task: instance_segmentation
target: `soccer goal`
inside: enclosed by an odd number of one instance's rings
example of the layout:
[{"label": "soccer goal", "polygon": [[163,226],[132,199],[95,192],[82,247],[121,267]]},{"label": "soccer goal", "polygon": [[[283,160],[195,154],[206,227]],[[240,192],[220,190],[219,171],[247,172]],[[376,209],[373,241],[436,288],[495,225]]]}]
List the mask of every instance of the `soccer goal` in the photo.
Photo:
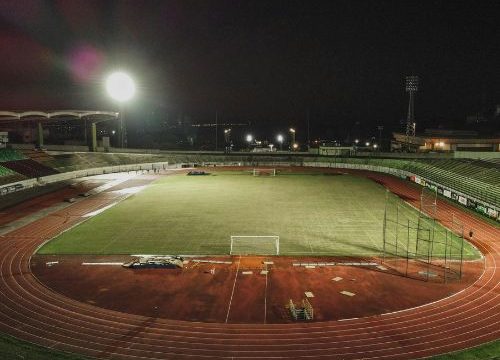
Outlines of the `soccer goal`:
[{"label": "soccer goal", "polygon": [[276,176],[276,169],[272,168],[273,169],[262,169],[254,168],[253,171],[253,176]]},{"label": "soccer goal", "polygon": [[248,235],[241,236],[237,235],[231,236],[230,251],[230,255],[279,255],[279,236],[270,236]]}]

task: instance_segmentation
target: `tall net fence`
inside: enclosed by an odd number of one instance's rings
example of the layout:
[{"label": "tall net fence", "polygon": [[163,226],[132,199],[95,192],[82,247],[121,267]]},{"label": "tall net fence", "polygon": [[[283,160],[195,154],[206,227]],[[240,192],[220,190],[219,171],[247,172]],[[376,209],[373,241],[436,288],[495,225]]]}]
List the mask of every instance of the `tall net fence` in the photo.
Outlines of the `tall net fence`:
[{"label": "tall net fence", "polygon": [[428,191],[422,193],[420,199],[420,208],[418,213],[402,200],[388,195],[386,201],[383,232],[383,262],[394,271],[405,276],[429,281],[444,282],[460,279],[462,274],[464,240],[463,235],[463,225],[452,215],[446,228],[440,225],[436,219],[437,207],[436,194]]}]

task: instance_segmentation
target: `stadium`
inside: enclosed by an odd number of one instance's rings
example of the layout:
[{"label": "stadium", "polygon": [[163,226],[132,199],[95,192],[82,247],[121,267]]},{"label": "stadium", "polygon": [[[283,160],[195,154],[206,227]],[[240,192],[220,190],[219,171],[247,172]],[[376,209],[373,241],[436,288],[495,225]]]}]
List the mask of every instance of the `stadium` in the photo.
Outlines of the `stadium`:
[{"label": "stadium", "polygon": [[497,35],[500,1],[295,1],[153,0],[145,1],[17,0],[0,2],[0,245],[0,360],[322,360],[500,360],[500,85]]},{"label": "stadium", "polygon": [[[495,161],[454,159],[329,157],[306,154],[231,154],[164,152],[136,154],[128,152],[104,153],[3,149],[2,154],[2,189],[7,205],[2,211],[2,332],[58,352],[51,357],[69,353],[101,358],[311,358],[420,358],[468,348],[495,340],[498,335],[498,275],[496,271],[498,232],[498,166]],[[131,268],[120,266],[131,261],[162,260],[174,256],[181,257],[180,265]],[[468,190],[470,179],[460,184],[456,169],[480,167],[486,170],[477,176],[474,189]],[[468,207],[458,197],[467,197]]]}]

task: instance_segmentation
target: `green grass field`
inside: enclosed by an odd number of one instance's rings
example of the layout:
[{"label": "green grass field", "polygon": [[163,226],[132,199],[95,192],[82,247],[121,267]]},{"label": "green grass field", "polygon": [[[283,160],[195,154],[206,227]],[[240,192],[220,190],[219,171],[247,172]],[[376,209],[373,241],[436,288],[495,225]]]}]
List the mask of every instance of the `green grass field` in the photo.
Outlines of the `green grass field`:
[{"label": "green grass field", "polygon": [[[38,252],[45,254],[198,254],[208,255],[229,254],[230,235],[280,235],[280,255],[310,255],[365,256],[379,255],[383,244],[383,222],[386,191],[383,187],[365,178],[348,175],[330,176],[319,174],[281,174],[275,177],[264,176],[254,177],[242,172],[219,172],[211,176],[189,176],[181,175],[164,177],[118,204],[57,237],[42,247]],[[478,252],[467,243],[464,254],[468,258],[478,257]],[[404,206],[406,216],[416,221],[419,213],[408,206]],[[257,247],[268,250],[270,242],[261,241]],[[397,198],[391,194],[392,203]]]}]

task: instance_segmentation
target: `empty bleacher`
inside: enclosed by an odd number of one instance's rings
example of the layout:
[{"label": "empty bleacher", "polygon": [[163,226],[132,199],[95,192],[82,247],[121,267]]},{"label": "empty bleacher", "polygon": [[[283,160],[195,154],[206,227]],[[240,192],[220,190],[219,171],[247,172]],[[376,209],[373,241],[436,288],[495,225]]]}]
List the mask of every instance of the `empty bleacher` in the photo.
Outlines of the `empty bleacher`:
[{"label": "empty bleacher", "polygon": [[367,158],[336,158],[336,162],[377,166],[381,166],[404,170],[408,171],[429,180],[465,194],[467,194],[494,205],[500,206],[500,163],[482,160],[462,159],[411,159]]},{"label": "empty bleacher", "polygon": [[29,178],[36,178],[56,174],[59,172],[38,162],[31,159],[24,159],[21,160],[2,162],[1,165]]},{"label": "empty bleacher", "polygon": [[23,154],[15,150],[11,149],[0,149],[0,185],[3,185],[16,182],[18,181],[25,180],[27,177],[20,174],[9,168],[5,166],[5,162],[12,161],[20,160],[25,158]]},{"label": "empty bleacher", "polygon": [[41,161],[42,164],[53,168],[61,172],[65,172],[92,168],[121,165],[143,163],[165,161],[162,156],[147,154],[133,154],[111,153],[64,153],[52,155],[49,159]]},{"label": "empty bleacher", "polygon": [[27,179],[26,178],[26,177],[13,171],[10,169],[0,165],[0,185],[4,185]]},{"label": "empty bleacher", "polygon": [[26,158],[22,153],[17,151],[13,149],[0,149],[0,163],[4,162],[9,161],[21,160]]}]

